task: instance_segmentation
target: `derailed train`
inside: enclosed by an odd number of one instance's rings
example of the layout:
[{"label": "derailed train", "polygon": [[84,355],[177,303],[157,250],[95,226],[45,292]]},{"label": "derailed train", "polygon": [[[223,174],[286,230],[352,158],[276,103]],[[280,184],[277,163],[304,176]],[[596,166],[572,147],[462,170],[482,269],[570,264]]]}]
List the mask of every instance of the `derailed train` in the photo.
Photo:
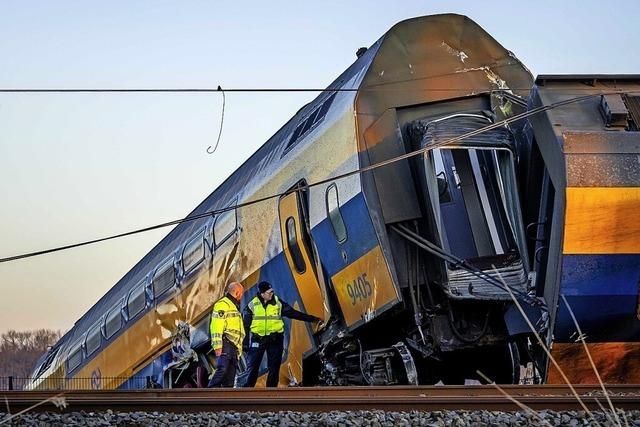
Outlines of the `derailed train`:
[{"label": "derailed train", "polygon": [[[560,381],[515,304],[516,298],[572,382],[594,382],[593,375],[574,338],[573,313],[607,382],[640,381],[638,294],[640,271],[640,133],[640,76],[542,76],[535,81],[520,61],[466,16],[448,14],[416,18],[399,23],[371,46],[317,98],[305,106],[188,216],[198,218],[178,225],[105,295],[38,362],[27,388],[75,388],[74,378],[92,378],[93,388],[135,388],[135,378],[149,378],[146,387],[202,386],[213,367],[208,330],[211,307],[231,279],[245,284],[245,306],[260,279],[273,283],[277,293],[295,307],[325,320],[316,331],[302,322],[287,323],[280,385],[311,385],[459,383],[477,376],[476,370],[501,383]],[[577,97],[582,100],[545,110],[540,107]]]}]

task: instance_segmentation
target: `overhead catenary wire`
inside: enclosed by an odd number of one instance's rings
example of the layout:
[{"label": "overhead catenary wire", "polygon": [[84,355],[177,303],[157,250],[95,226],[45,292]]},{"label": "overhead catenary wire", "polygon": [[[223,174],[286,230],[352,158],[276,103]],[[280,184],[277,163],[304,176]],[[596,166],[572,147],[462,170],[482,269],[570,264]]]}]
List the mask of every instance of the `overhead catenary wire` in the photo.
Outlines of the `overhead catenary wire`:
[{"label": "overhead catenary wire", "polygon": [[[435,87],[427,86],[421,89],[411,88],[404,89],[396,87],[391,83],[385,83],[366,87],[351,88],[339,87],[316,88],[312,87],[247,87],[225,88],[223,92],[230,93],[287,93],[298,92],[302,93],[309,92],[379,92],[389,91],[396,92],[400,91],[419,92],[453,92],[477,90],[473,87],[457,87],[453,86],[441,87]],[[215,88],[203,87],[164,88],[160,87],[150,88],[31,88],[0,88],[0,93],[31,93],[35,94],[58,93],[183,93],[217,93],[223,91],[219,85]],[[587,87],[556,88],[544,86],[545,91],[553,90],[572,91],[593,91],[595,86],[585,85]],[[486,90],[487,92],[522,91],[530,91],[532,87],[509,87],[505,89]],[[599,80],[598,84],[613,89],[620,83],[625,82],[613,80]]]},{"label": "overhead catenary wire", "polygon": [[[0,88],[0,93],[155,93],[211,93],[220,92],[222,89],[214,88]],[[326,91],[337,92],[354,92],[361,91],[364,89],[348,88],[253,88],[230,88],[223,91],[228,92],[242,93],[245,92],[251,93],[258,92],[272,93],[277,92],[322,92]]]},{"label": "overhead catenary wire", "polygon": [[[281,197],[294,192],[304,190],[370,171],[393,163],[423,154],[434,149],[441,148],[493,129],[515,122],[546,111],[604,95],[619,94],[624,92],[617,91],[606,91],[570,98],[550,104],[537,107],[530,110],[452,138],[428,145],[420,149],[376,163],[318,181],[301,185],[287,191],[270,195],[214,210],[134,230],[72,244],[0,258],[0,263],[4,263],[47,254],[80,247],[129,236],[200,219]],[[640,91],[626,91],[623,93],[635,93]]]}]

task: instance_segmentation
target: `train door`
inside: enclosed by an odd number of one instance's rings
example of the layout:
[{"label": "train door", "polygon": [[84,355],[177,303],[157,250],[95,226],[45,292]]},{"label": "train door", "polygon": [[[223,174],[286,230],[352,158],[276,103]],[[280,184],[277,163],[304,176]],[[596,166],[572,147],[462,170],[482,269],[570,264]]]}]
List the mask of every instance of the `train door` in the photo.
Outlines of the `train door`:
[{"label": "train door", "polygon": [[[438,234],[445,250],[479,268],[486,271],[497,270],[506,284],[526,292],[529,284],[527,277],[528,260],[515,177],[515,165],[513,153],[513,136],[508,128],[496,128],[460,142],[448,142],[451,138],[480,129],[492,121],[482,115],[458,114],[420,124],[422,133],[420,147],[434,146],[426,155],[425,169],[430,203],[437,226],[434,232]],[[464,268],[448,263],[444,263],[446,277],[443,286],[452,297],[473,299],[490,297],[511,300],[509,294],[479,278]]]},{"label": "train door", "polygon": [[505,254],[506,250],[515,247],[500,195],[499,181],[492,175],[498,170],[496,159],[490,150],[461,149],[436,149],[433,153],[438,181],[438,186],[441,216],[447,243],[451,252],[460,258],[471,259]]},{"label": "train door", "polygon": [[282,197],[279,202],[280,229],[284,252],[299,293],[304,310],[308,313],[323,319],[327,320],[329,313],[326,305],[325,290],[319,277],[312,249],[312,243],[307,219],[307,202],[302,189],[288,194]]}]

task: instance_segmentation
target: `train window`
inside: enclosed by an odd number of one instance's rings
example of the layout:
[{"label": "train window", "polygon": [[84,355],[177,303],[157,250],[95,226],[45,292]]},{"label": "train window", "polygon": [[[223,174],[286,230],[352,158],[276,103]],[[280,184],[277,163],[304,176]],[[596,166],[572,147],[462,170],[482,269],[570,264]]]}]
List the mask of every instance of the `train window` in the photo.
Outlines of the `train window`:
[{"label": "train window", "polygon": [[318,122],[324,119],[336,96],[337,92],[335,92],[327,98],[323,103],[319,110],[319,112],[317,116],[316,117],[316,121]]},{"label": "train window", "polygon": [[290,140],[287,145],[286,149],[285,150],[291,147],[299,138],[302,133],[303,128],[304,129],[306,121],[302,121],[296,128]]},{"label": "train window", "polygon": [[182,266],[185,274],[191,271],[204,260],[205,254],[204,233],[201,232],[187,243],[184,248],[182,254]]},{"label": "train window", "polygon": [[299,274],[305,273],[306,267],[300,248],[298,244],[295,219],[292,216],[286,219],[286,233],[287,241],[288,245],[295,268]]},{"label": "train window", "polygon": [[305,123],[304,127],[301,132],[301,134],[305,134],[314,126],[315,122],[315,118],[317,117],[317,113],[319,112],[319,108],[318,108],[311,113],[305,121]]},{"label": "train window", "polygon": [[[217,248],[227,240],[235,231],[237,227],[237,220],[236,211],[237,210],[233,209],[222,213],[216,218],[213,229],[214,235],[215,248]],[[231,204],[235,204],[235,200],[234,202]]]},{"label": "train window", "polygon": [[340,210],[338,192],[336,184],[333,184],[328,187],[326,194],[326,203],[327,215],[331,222],[334,233],[336,238],[339,243],[344,243],[347,239],[347,233],[343,218]]},{"label": "train window", "polygon": [[164,293],[168,290],[175,284],[176,278],[176,273],[173,262],[172,257],[170,259],[164,262],[161,266],[157,268],[152,280],[152,285],[154,298],[156,298]]},{"label": "train window", "polygon": [[144,282],[142,282],[130,292],[127,303],[127,315],[130,320],[146,308],[146,299]]},{"label": "train window", "polygon": [[67,360],[67,372],[71,372],[81,364],[83,359],[83,354],[81,342],[78,342],[72,349],[69,353]]},{"label": "train window", "polygon": [[336,96],[336,91],[322,102],[322,104],[311,112],[306,118],[299,123],[292,135],[285,148],[284,153],[285,153],[291,148],[311,130],[314,128],[323,120]]},{"label": "train window", "polygon": [[88,356],[95,352],[100,347],[101,343],[101,327],[100,329],[101,324],[99,323],[92,327],[87,334],[85,342],[85,348],[87,356]]},{"label": "train window", "polygon": [[120,304],[118,304],[109,311],[106,316],[105,323],[105,338],[109,339],[115,335],[122,327],[122,316],[120,306]]},{"label": "train window", "polygon": [[57,354],[58,354],[59,348],[58,349],[52,350],[47,354],[46,358],[42,364],[39,368],[37,373],[35,378],[39,378],[52,364]]}]

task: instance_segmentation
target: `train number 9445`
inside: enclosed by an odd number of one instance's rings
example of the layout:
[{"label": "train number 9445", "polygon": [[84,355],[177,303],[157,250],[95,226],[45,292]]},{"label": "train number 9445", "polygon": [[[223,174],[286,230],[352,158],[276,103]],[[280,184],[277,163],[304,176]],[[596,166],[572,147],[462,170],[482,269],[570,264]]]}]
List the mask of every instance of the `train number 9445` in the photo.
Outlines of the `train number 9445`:
[{"label": "train number 9445", "polygon": [[363,273],[354,280],[346,284],[346,290],[351,300],[351,304],[354,305],[359,301],[366,300],[372,295],[373,291],[371,283],[367,279],[367,274]]}]

